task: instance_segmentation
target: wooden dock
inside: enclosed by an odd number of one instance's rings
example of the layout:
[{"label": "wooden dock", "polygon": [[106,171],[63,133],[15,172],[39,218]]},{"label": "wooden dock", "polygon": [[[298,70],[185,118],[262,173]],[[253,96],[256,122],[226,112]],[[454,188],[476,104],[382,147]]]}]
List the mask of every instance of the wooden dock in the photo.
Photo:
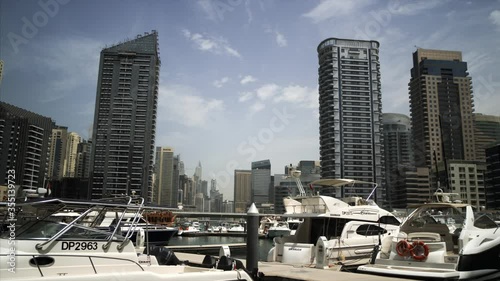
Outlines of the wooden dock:
[{"label": "wooden dock", "polygon": [[[258,262],[258,270],[264,274],[262,280],[267,281],[333,281],[331,280],[340,281],[401,281],[401,278],[387,277],[360,273],[339,271],[341,268],[322,269],[318,269],[305,266],[298,266],[272,262]],[[181,260],[187,260],[192,263],[202,263],[204,256],[195,254],[176,252],[175,255]],[[247,264],[245,260],[240,259],[244,265]],[[407,281],[412,279],[403,279]]]}]

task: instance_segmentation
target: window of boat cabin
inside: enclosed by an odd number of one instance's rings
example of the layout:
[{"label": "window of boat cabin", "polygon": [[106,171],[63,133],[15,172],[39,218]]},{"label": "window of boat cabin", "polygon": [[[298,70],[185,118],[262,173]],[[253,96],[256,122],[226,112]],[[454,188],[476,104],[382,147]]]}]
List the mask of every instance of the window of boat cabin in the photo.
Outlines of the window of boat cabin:
[{"label": "window of boat cabin", "polygon": [[320,236],[324,236],[328,239],[330,239],[341,236],[343,228],[347,221],[346,219],[328,218],[313,218],[311,222],[311,232],[309,243],[315,244]]},{"label": "window of boat cabin", "polygon": [[474,221],[474,226],[483,229],[494,228],[498,227],[498,226],[492,218],[487,215],[483,214],[484,215],[479,215]]},{"label": "window of boat cabin", "polygon": [[413,213],[406,221],[410,226],[415,227],[423,227],[427,225],[434,225],[438,224],[449,225],[453,225],[457,228],[461,228],[465,218],[465,215],[457,209],[450,206],[431,206],[422,208]]},{"label": "window of boat cabin", "polygon": [[383,234],[387,233],[387,230],[383,228],[379,227],[375,225],[369,224],[364,224],[366,225],[361,225],[356,229],[356,233],[359,235],[366,236],[372,236],[376,235]]},{"label": "window of boat cabin", "polygon": [[393,216],[382,216],[381,218],[380,216],[379,222],[382,224],[399,225],[400,225],[400,221],[396,218]]}]

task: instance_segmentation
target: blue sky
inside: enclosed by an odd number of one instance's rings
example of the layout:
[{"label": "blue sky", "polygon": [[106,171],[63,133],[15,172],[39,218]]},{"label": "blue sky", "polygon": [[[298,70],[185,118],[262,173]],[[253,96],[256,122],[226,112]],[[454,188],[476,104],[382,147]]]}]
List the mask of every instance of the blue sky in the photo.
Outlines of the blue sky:
[{"label": "blue sky", "polygon": [[192,175],[197,164],[201,160],[204,179],[216,178],[227,199],[232,199],[234,169],[249,169],[252,161],[271,159],[273,173],[282,173],[285,165],[303,160],[319,160],[319,137],[316,46],[323,40],[330,37],[376,40],[380,42],[383,111],[409,114],[407,85],[415,47],[462,51],[473,81],[476,112],[499,115],[500,93],[500,75],[497,70],[500,63],[500,1],[374,1],[366,0],[344,1],[266,1],[260,0],[126,1],[66,0],[13,1],[0,0],[0,59],[4,60],[4,75],[0,90],[1,100],[52,118],[59,124],[89,139],[93,121],[100,49],[154,29],[159,32],[161,67],[156,146],[172,146],[184,162],[187,174]]}]

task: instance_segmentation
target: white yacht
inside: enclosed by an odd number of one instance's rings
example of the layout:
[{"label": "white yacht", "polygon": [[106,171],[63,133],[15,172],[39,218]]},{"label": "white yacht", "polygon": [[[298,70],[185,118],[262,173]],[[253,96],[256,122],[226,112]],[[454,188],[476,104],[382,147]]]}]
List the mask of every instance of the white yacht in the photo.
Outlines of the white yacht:
[{"label": "white yacht", "polygon": [[388,236],[383,239],[378,253],[371,263],[357,268],[362,272],[385,275],[431,279],[464,280],[500,280],[500,232],[499,228],[493,220],[486,216],[475,219],[471,205],[448,201],[452,194],[439,191],[436,194],[437,202],[421,205],[408,216],[397,234]]},{"label": "white yacht", "polygon": [[197,221],[193,221],[191,222],[186,222],[182,224],[178,231],[178,235],[187,236],[195,236],[200,234],[201,232],[200,223]]},{"label": "white yacht", "polygon": [[226,226],[221,224],[222,225],[211,226],[208,230],[208,232],[215,233],[227,233],[227,229]]},{"label": "white yacht", "polygon": [[302,219],[290,218],[288,218],[287,221],[288,225],[290,229],[290,235],[295,235],[295,233],[299,226],[303,221]]},{"label": "white yacht", "polygon": [[227,229],[227,232],[230,233],[244,233],[245,231],[245,229],[243,225],[239,223],[231,223]]},{"label": "white yacht", "polygon": [[[292,198],[283,198],[286,212],[283,216],[302,220],[294,236],[280,237],[274,238],[275,247],[270,250],[267,260],[271,262],[280,262],[289,264],[308,265],[314,264],[318,268],[328,268],[334,265],[364,264],[368,262],[374,249],[384,237],[397,234],[400,222],[395,216],[388,211],[381,208],[372,201],[356,197],[350,197],[347,204],[344,200],[328,196],[318,195],[306,195],[303,189],[299,184],[300,195]],[[345,185],[362,184],[374,184],[365,182],[346,179],[323,179],[311,183],[315,185],[340,187]]]},{"label": "white yacht", "polygon": [[[58,199],[46,199],[39,201],[17,202],[0,202],[0,213],[2,220],[0,226],[0,275],[3,280],[12,280],[35,281],[41,278],[49,280],[96,281],[118,280],[123,281],[151,280],[237,280],[242,279],[251,280],[251,276],[243,269],[224,271],[219,269],[198,267],[179,262],[173,253],[162,247],[145,247],[143,252],[138,244],[136,248],[131,242],[132,228],[122,235],[117,235],[118,227],[111,232],[81,225],[76,222],[94,210],[104,212],[108,209],[120,209],[122,213],[133,210],[138,216],[143,210],[143,200],[129,198],[125,204],[114,202],[86,202],[66,201]],[[51,215],[69,206],[82,211],[79,217],[67,223],[50,219]],[[140,242],[144,243],[143,231],[141,231]],[[120,217],[117,223],[119,224],[124,217]]]},{"label": "white yacht", "polygon": [[291,230],[289,226],[287,221],[275,221],[275,223],[273,225],[269,227],[267,235],[268,238],[281,237],[285,236],[289,236],[291,232]]}]

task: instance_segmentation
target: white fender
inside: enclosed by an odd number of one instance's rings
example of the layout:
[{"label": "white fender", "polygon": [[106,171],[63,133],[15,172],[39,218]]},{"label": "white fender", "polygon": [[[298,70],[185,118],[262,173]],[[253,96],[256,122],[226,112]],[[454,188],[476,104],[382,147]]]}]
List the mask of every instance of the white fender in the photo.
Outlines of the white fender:
[{"label": "white fender", "polygon": [[138,250],[138,248],[144,247],[145,237],[145,232],[143,228],[139,227],[137,227],[136,241],[135,246]]},{"label": "white fender", "polygon": [[231,254],[229,246],[225,245],[221,246],[221,247],[219,251],[219,257],[225,256],[230,258]]}]

